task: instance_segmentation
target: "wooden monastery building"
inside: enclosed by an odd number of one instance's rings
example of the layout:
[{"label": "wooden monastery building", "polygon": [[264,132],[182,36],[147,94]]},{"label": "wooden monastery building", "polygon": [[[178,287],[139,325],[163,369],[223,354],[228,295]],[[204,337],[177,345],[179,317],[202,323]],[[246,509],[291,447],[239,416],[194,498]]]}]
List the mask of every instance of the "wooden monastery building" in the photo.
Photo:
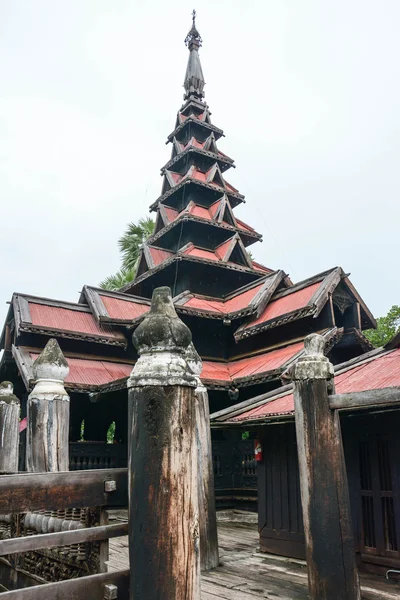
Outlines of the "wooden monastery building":
[{"label": "wooden monastery building", "polygon": [[[210,411],[230,418],[216,417],[217,426],[212,430],[216,491],[221,505],[257,507],[257,477],[253,451],[253,417],[229,417],[232,405],[248,401],[267,410],[257,421],[264,440],[264,461],[259,469],[259,504],[263,545],[265,550],[298,556],[302,554],[302,536],[290,394],[281,390],[281,373],[302,354],[304,336],[317,331],[325,337],[327,357],[336,365],[341,364],[337,377],[343,382],[353,375],[342,375],[343,364],[365,366],[365,382],[380,377],[379,360],[391,372],[390,356],[400,350],[374,351],[362,331],[376,326],[374,318],[343,269],[337,266],[295,284],[283,270],[273,269],[252,260],[246,249],[262,239],[260,234],[235,216],[234,210],[245,197],[224,178],[234,161],[218,148],[223,131],[212,123],[210,110],[204,99],[204,79],[199,57],[201,38],[194,23],[185,41],[190,53],[184,83],[184,102],[178,112],[173,131],[168,135],[172,156],[162,168],[162,192],[150,208],[156,219],[155,233],[143,244],[135,280],[116,293],[85,285],[76,303],[13,293],[1,340],[0,381],[13,381],[15,394],[21,399],[22,418],[26,413],[26,398],[33,385],[32,364],[51,337],[57,339],[71,369],[64,385],[71,397],[70,438],[70,470],[127,465],[127,379],[138,356],[132,344],[132,333],[149,309],[152,292],[157,286],[170,286],[178,314],[191,330],[194,344],[203,361],[202,380],[209,393]],[[395,538],[389,512],[397,506],[396,528],[400,527],[399,498],[389,480],[400,466],[400,449],[390,446],[396,421],[392,415],[345,418],[352,500],[370,515],[363,525],[365,554],[380,543],[392,545],[383,552],[388,564],[399,560],[400,535]],[[105,443],[110,423],[115,422],[115,444]],[[270,427],[268,409],[272,406],[280,427]],[[380,492],[367,487],[375,484],[378,470],[382,478]],[[386,502],[387,508],[377,509],[376,502]],[[250,431],[249,439],[242,435],[244,427]]]}]

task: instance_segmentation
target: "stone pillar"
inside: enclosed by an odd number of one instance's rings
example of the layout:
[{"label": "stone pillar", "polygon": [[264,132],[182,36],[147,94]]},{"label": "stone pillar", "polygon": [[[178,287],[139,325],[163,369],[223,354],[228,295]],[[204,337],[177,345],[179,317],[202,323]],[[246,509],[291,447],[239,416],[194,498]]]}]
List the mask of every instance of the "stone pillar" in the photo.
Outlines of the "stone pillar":
[{"label": "stone pillar", "polygon": [[13,386],[11,382],[6,381],[0,384],[0,473],[14,473],[18,472],[19,445],[19,432],[20,404],[19,400],[13,393]]},{"label": "stone pillar", "polygon": [[27,423],[26,466],[28,472],[69,471],[69,420],[70,406],[69,397],[63,385],[69,371],[68,364],[56,340],[51,338],[33,366],[33,373],[35,380],[35,386],[28,398]]},{"label": "stone pillar", "polygon": [[332,393],[334,372],[332,365],[323,353],[325,343],[323,337],[317,334],[311,334],[304,340],[305,355],[301,358],[284,373],[283,378],[292,380],[294,384],[294,395],[296,430],[300,477],[301,498],[305,533],[310,600],[360,600],[360,591],[358,574],[356,564],[347,479],[338,411],[330,411],[328,392]]},{"label": "stone pillar", "polygon": [[186,359],[192,371],[197,376],[196,399],[196,422],[197,444],[198,474],[199,509],[200,539],[200,556],[201,570],[206,571],[215,568],[219,565],[219,558],[214,479],[212,452],[208,394],[200,379],[202,368],[202,362],[192,342],[186,352]]},{"label": "stone pillar", "polygon": [[150,599],[155,600],[200,600],[200,564],[199,541],[195,388],[198,384],[183,355],[191,341],[190,331],[176,315],[169,288],[162,287],[154,290],[150,312],[134,332],[133,339],[140,356],[128,381],[130,409],[132,420],[129,469],[129,509],[130,600]]}]

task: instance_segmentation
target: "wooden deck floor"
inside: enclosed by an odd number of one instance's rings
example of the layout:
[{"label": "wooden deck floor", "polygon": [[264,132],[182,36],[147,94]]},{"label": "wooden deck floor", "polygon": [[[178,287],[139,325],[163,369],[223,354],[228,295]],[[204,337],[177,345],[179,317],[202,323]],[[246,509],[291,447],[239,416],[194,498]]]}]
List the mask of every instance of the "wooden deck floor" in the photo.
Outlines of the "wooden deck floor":
[{"label": "wooden deck floor", "polygon": [[[202,575],[202,600],[253,600],[262,598],[273,600],[308,600],[306,563],[297,560],[278,557],[257,552],[258,542],[257,526],[250,524],[220,523],[218,527],[219,533],[220,559],[221,564],[218,568]],[[363,600],[400,600],[400,585],[377,576],[361,574],[362,596]],[[110,571],[129,568],[127,537],[110,539],[110,553],[108,566]]]}]

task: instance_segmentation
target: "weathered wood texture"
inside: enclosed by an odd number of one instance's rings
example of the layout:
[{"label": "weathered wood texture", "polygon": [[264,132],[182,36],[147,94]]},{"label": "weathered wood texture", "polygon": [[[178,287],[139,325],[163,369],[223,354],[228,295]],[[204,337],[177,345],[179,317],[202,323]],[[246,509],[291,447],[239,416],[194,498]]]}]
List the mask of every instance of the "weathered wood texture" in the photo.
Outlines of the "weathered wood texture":
[{"label": "weathered wood texture", "polygon": [[297,441],[298,447],[301,492],[310,593],[313,600],[355,600],[360,598],[350,511],[350,507],[338,412],[330,412],[328,403],[327,382],[321,379],[315,380],[295,381],[294,391]]},{"label": "weathered wood texture", "polygon": [[207,390],[202,388],[196,388],[196,420],[198,475],[199,507],[200,541],[200,562],[202,571],[207,571],[218,566],[219,562],[218,541],[215,497],[213,465],[208,397]]},{"label": "weathered wood texture", "polygon": [[86,542],[91,542],[103,540],[128,534],[128,525],[124,523],[118,524],[79,529],[70,531],[61,531],[61,532],[27,536],[23,537],[0,540],[0,556],[4,556],[15,553],[32,551],[41,549],[58,547]]},{"label": "weathered wood texture", "polygon": [[[21,513],[36,510],[54,510],[72,507],[80,508],[90,506],[124,506],[128,505],[127,480],[127,469],[109,469],[105,470],[80,471],[51,473],[7,475],[0,476],[0,514]],[[105,481],[115,481],[116,490],[111,492],[105,492]]]},{"label": "weathered wood texture", "polygon": [[13,385],[9,382],[4,382],[0,384],[0,473],[14,473],[18,471],[19,448],[19,430],[20,404],[18,399],[13,393]]},{"label": "weathered wood texture", "polygon": [[64,388],[63,383],[70,370],[56,339],[50,339],[46,346],[34,363],[33,370],[36,383],[34,388],[28,398],[28,416],[26,454],[26,467],[28,472],[69,471],[69,424],[70,406],[69,397]]},{"label": "weathered wood texture", "polygon": [[107,598],[106,591],[106,586],[111,584],[117,586],[117,600],[128,600],[129,596],[129,570],[110,573],[104,573],[71,580],[30,587],[2,593],[2,599],[7,600],[80,600],[84,599],[91,600],[103,600]]},{"label": "weathered wood texture", "polygon": [[[233,523],[219,523],[218,527],[220,566],[216,569],[202,574],[202,600],[309,600],[307,589],[307,569],[304,561],[259,553],[257,549],[258,545],[258,533],[256,525]],[[400,583],[385,581],[382,577],[363,573],[361,576],[363,600],[397,600],[400,596]],[[129,568],[128,537],[110,539],[110,559],[108,565],[110,571]]]},{"label": "weathered wood texture", "polygon": [[350,410],[366,408],[381,407],[385,405],[389,406],[393,409],[396,404],[400,407],[400,387],[388,387],[390,388],[377,389],[360,392],[353,392],[345,394],[340,394],[329,396],[329,407],[333,410]]},{"label": "weathered wood texture", "polygon": [[285,379],[291,378],[294,383],[295,418],[303,518],[306,544],[306,552],[310,595],[312,600],[359,600],[360,592],[351,520],[350,503],[339,417],[338,411],[330,411],[328,396],[328,384],[332,389],[334,372],[333,367],[323,353],[325,341],[319,334],[311,334],[305,340],[305,354],[284,373]]},{"label": "weathered wood texture", "polygon": [[195,394],[194,388],[178,386],[164,387],[153,387],[130,389],[131,401],[133,405],[133,427],[130,462],[130,527],[131,600],[147,598],[157,600],[168,598],[176,600],[194,600],[200,598],[199,557],[199,540]]}]

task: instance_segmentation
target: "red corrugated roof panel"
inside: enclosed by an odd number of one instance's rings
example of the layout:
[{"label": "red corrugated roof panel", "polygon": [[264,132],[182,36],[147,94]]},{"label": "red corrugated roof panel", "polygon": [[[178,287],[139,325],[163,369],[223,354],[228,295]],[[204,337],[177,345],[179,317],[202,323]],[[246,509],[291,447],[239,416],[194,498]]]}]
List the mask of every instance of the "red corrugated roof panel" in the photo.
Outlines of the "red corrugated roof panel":
[{"label": "red corrugated roof panel", "polygon": [[130,320],[136,319],[150,310],[150,306],[148,305],[133,301],[120,299],[100,294],[100,297],[111,319]]},{"label": "red corrugated roof panel", "polygon": [[198,248],[194,246],[192,246],[185,250],[184,254],[197,257],[215,261],[218,261],[219,259],[214,252],[203,249]]},{"label": "red corrugated roof panel", "polygon": [[295,356],[298,352],[302,350],[304,346],[303,342],[299,342],[294,344],[273,350],[264,354],[242,359],[229,363],[229,371],[233,379],[234,378],[239,378],[257,374],[277,369],[284,365],[287,361]]},{"label": "red corrugated roof panel", "polygon": [[319,282],[297,291],[270,302],[258,319],[250,322],[243,327],[243,329],[247,329],[261,323],[269,321],[275,318],[299,309],[306,307],[311,298],[321,285],[322,282]]},{"label": "red corrugated roof panel", "polygon": [[117,339],[125,340],[123,333],[118,331],[114,331],[110,326],[101,326],[96,320],[91,313],[87,312],[31,302],[29,302],[29,308],[32,321],[32,324],[41,327],[46,327],[55,330],[71,331],[105,338],[107,337]]},{"label": "red corrugated roof panel", "polygon": [[249,306],[250,303],[264,284],[264,281],[258,285],[230,299],[224,301],[222,300],[212,300],[203,298],[193,297],[188,300],[184,306],[205,311],[220,312],[224,314],[241,310]]},{"label": "red corrugated roof panel", "polygon": [[178,211],[166,206],[164,206],[164,209],[169,223],[170,223],[176,219],[178,215]]},{"label": "red corrugated roof panel", "polygon": [[[335,385],[336,393],[344,394],[352,392],[360,392],[372,389],[382,389],[388,387],[396,387],[400,386],[400,349],[388,352],[362,364],[356,365],[351,369],[341,374],[335,375]],[[294,401],[293,394],[290,393],[282,397],[267,402],[263,405],[249,410],[231,419],[238,422],[263,418],[273,415],[290,414],[294,412]]]},{"label": "red corrugated roof panel", "polygon": [[[70,370],[66,382],[67,384],[86,385],[90,386],[99,385],[103,385],[129,376],[133,367],[133,364],[119,363],[114,363],[105,361],[84,359],[71,357],[66,357]],[[30,355],[33,362],[40,354],[32,352]]]},{"label": "red corrugated roof panel", "polygon": [[226,253],[228,249],[232,242],[232,238],[229,239],[216,248],[216,254],[223,260]]},{"label": "red corrugated roof panel", "polygon": [[172,256],[173,256],[173,253],[168,251],[153,247],[149,246],[149,250],[150,252],[155,266],[157,266]]},{"label": "red corrugated roof panel", "polygon": [[218,380],[229,382],[238,379],[272,371],[281,367],[303,349],[303,343],[300,342],[286,347],[276,349],[259,355],[241,359],[227,363],[222,363],[210,361],[204,361],[201,379]]}]

